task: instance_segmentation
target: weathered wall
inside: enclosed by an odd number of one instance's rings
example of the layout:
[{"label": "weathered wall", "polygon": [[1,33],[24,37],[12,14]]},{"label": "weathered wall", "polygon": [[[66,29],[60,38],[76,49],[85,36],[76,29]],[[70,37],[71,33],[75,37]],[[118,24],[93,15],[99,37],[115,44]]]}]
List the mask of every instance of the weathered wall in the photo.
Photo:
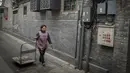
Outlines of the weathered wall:
[{"label": "weathered wall", "polygon": [[[31,38],[35,37],[36,32],[39,30],[40,25],[45,24],[48,26],[48,30],[50,33],[55,50],[56,49],[66,53],[72,56],[74,56],[75,44],[76,28],[76,16],[78,16],[74,13],[70,14],[71,13],[67,14],[63,14],[60,12],[53,12],[49,11],[45,12],[38,13],[40,12],[34,13],[35,12],[30,12],[30,4],[29,2],[27,3],[23,4],[25,5],[20,5],[19,12],[18,10],[19,20],[19,25],[21,29],[18,31],[22,32],[23,35],[29,38]],[[23,6],[26,5],[27,5],[27,9],[28,11],[27,15],[23,15]]]},{"label": "weathered wall", "polygon": [[126,73],[126,68],[128,60],[127,55],[128,53],[128,57],[129,56],[128,52],[129,54],[128,48],[129,50],[128,45],[129,31],[130,28],[129,27],[130,24],[129,19],[130,19],[129,12],[130,7],[129,6],[130,3],[129,0],[122,0],[124,1],[120,0],[117,0],[117,11],[116,26],[116,34],[115,38],[116,36],[115,41],[116,41],[115,44],[114,52],[113,57],[113,73]]},{"label": "weathered wall", "polygon": [[1,19],[3,20],[3,23],[2,28],[6,28],[11,29],[12,27],[12,17],[13,19],[12,14],[12,9],[11,0],[5,0],[4,6],[8,8],[8,20],[3,19],[5,18]]},{"label": "weathered wall", "polygon": [[[14,33],[15,32],[21,34],[26,37],[32,39],[33,39],[40,28],[40,27],[42,24],[46,24],[48,27],[48,31],[50,34],[52,39],[53,45],[56,50],[61,51],[61,53],[66,54],[72,58],[74,57],[75,53],[75,45],[76,35],[77,19],[77,11],[75,10],[76,11],[64,12],[63,10],[59,11],[52,11],[36,12],[31,12],[30,9],[30,2],[26,2],[28,3],[22,4],[20,5],[18,9],[18,17],[16,17],[18,21],[17,20],[17,24],[13,24],[11,20],[11,19],[13,15],[12,10],[9,11],[9,16],[10,20],[8,20],[8,22],[4,20],[3,23],[4,21],[3,27],[4,27],[8,28],[7,27],[6,25],[10,25],[8,26],[12,27]],[[27,6],[27,15],[23,15],[23,7],[26,6]],[[5,6],[10,7],[10,3],[6,3]],[[6,2],[10,2],[7,0],[6,0]]]},{"label": "weathered wall", "polygon": [[[12,19],[13,14],[11,8],[11,4],[7,2],[10,2],[10,0],[6,0],[5,5],[6,6],[9,8],[9,20],[7,21],[3,19],[3,28],[9,28],[14,29],[14,26],[18,28],[15,29],[15,32],[19,33],[28,38],[32,39],[35,35],[39,29],[39,28],[42,24],[46,24],[48,26],[48,30],[51,36],[54,47],[57,50],[62,52],[60,53],[64,53],[68,55],[73,58],[75,53],[75,46],[76,34],[77,14],[77,10],[75,11],[70,12],[56,11],[37,12],[31,12],[30,9],[30,2],[20,5],[19,9],[18,10],[18,22],[17,26],[12,24]],[[117,12],[115,20],[115,31],[114,48],[106,47],[101,46],[97,44],[97,25],[101,24],[103,23],[100,23],[96,24],[92,34],[92,44],[90,56],[91,59],[89,61],[90,65],[89,66],[90,73],[107,73],[107,69],[109,72],[110,73],[126,73],[127,56],[128,52],[128,41],[129,17],[129,1],[127,0],[116,0],[117,2]],[[83,55],[85,57],[88,47],[89,34],[89,30],[87,29],[86,28],[85,37],[85,47]],[[27,15],[23,15],[23,6],[26,5],[27,5],[27,11],[28,9]],[[58,54],[59,56],[57,57],[61,58],[61,56],[62,55]],[[73,61],[71,63],[73,62],[74,64],[74,58]],[[85,64],[83,64],[84,66],[85,68]],[[80,2],[77,3],[81,4]],[[85,59],[84,58],[84,61],[85,63]],[[63,56],[62,59],[64,58]],[[67,57],[66,60],[68,59]]]},{"label": "weathered wall", "polygon": [[[89,67],[90,73],[126,73],[126,69],[127,64],[128,60],[127,55],[127,53],[129,57],[128,50],[128,46],[129,24],[130,26],[129,20],[130,16],[129,18],[129,1],[127,0],[116,0],[117,6],[117,11],[116,11],[117,13],[115,18],[115,22],[114,26],[115,25],[114,48],[107,47],[98,45],[97,42],[97,29],[98,29],[97,25],[102,24],[103,23],[100,23],[96,24],[96,26],[93,31],[92,34],[92,44],[90,56],[89,63],[90,63]],[[85,38],[86,42],[90,39],[88,37],[89,33],[89,30],[86,30],[86,40]],[[85,50],[87,50],[88,43],[85,43],[86,47]],[[84,55],[85,56],[87,51],[86,51]],[[129,69],[129,68],[127,69],[128,71]]]}]

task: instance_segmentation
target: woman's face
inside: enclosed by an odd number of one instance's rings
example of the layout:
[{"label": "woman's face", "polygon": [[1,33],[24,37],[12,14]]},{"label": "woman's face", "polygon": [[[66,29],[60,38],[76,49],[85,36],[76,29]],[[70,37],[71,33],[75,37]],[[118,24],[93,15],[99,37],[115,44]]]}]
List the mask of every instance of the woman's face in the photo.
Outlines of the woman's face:
[{"label": "woman's face", "polygon": [[46,26],[42,27],[42,31],[46,31],[46,27],[44,27]]}]

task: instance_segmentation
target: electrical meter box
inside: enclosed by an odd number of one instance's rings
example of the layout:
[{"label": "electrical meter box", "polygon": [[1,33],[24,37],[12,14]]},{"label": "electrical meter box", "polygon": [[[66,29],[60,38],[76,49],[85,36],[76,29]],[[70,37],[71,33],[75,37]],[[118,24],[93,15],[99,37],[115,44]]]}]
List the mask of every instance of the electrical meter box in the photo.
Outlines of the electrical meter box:
[{"label": "electrical meter box", "polygon": [[106,2],[102,3],[100,3],[96,6],[98,6],[97,9],[97,14],[106,14]]},{"label": "electrical meter box", "polygon": [[83,22],[91,22],[91,7],[84,7],[83,10]]},{"label": "electrical meter box", "polygon": [[109,47],[113,47],[114,45],[114,26],[111,26],[101,25],[99,26],[98,27],[98,37],[97,35],[98,38],[97,43],[100,45],[108,46]]},{"label": "electrical meter box", "polygon": [[107,12],[108,15],[112,15],[110,14],[115,15],[116,13],[116,0],[110,0],[112,1],[108,1],[108,5]]}]

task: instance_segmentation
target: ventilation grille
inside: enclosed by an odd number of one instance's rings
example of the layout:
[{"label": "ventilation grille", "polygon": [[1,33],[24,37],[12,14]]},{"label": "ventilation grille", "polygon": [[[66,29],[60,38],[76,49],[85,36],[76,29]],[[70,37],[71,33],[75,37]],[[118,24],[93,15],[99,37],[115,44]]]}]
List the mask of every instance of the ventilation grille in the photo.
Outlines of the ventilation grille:
[{"label": "ventilation grille", "polygon": [[39,11],[40,9],[40,0],[31,0],[30,3],[30,7],[31,11]]},{"label": "ventilation grille", "polygon": [[60,3],[61,5],[61,0],[30,0],[30,10],[36,12],[38,12],[44,10],[56,10],[54,9],[59,10],[61,8]]},{"label": "ventilation grille", "polygon": [[40,10],[52,9],[50,10],[60,9],[61,5],[60,7],[61,1],[62,0],[40,0]]},{"label": "ventilation grille", "polygon": [[41,0],[40,5],[40,9],[42,10],[46,9],[50,9],[50,0]]}]

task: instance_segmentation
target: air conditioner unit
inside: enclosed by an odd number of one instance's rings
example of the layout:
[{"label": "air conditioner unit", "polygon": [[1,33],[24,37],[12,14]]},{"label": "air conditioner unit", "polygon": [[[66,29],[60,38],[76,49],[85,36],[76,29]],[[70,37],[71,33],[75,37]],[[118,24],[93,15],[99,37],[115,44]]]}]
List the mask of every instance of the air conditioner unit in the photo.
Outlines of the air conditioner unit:
[{"label": "air conditioner unit", "polygon": [[30,0],[30,10],[34,12],[39,12],[40,10],[40,0]]},{"label": "air conditioner unit", "polygon": [[61,0],[40,0],[40,10],[60,10],[61,6]]}]

